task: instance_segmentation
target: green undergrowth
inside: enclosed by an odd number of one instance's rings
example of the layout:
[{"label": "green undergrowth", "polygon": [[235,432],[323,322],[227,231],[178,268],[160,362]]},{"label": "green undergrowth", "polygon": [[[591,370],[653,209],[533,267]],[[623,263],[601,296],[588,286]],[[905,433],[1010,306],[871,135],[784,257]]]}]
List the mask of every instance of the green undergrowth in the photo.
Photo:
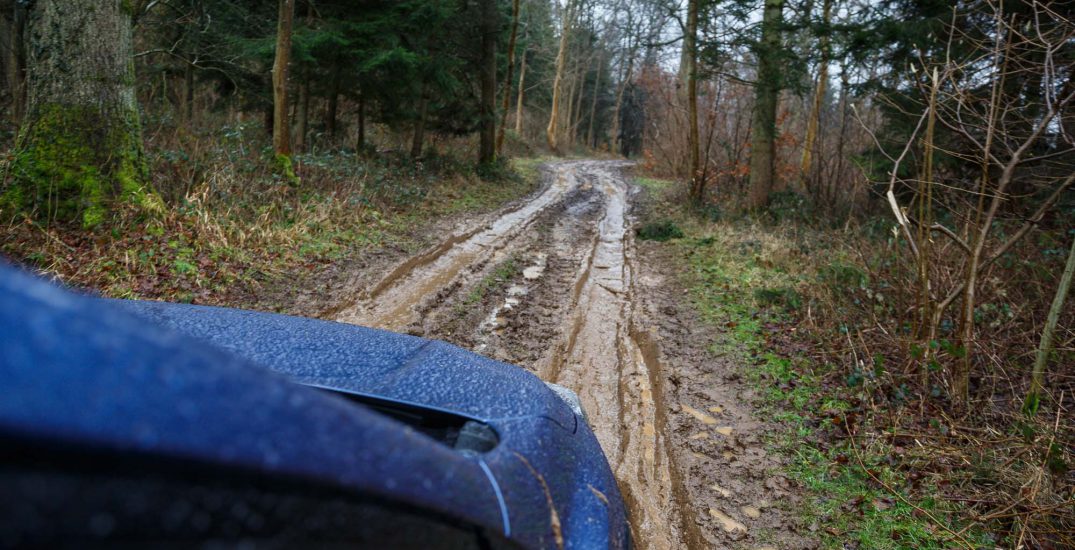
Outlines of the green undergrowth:
[{"label": "green undergrowth", "polygon": [[[226,149],[200,155],[184,149],[151,151],[151,174],[165,204],[159,212],[119,205],[109,219],[92,231],[75,224],[49,224],[0,206],[0,254],[33,268],[54,274],[74,286],[92,289],[106,296],[234,305],[236,301],[278,281],[297,282],[322,267],[377,247],[390,245],[409,250],[420,248],[419,229],[446,217],[496,208],[533,191],[538,183],[526,161],[520,171],[506,164],[493,181],[483,180],[466,162],[445,157],[416,163],[404,158],[371,158],[344,151],[297,155],[291,159],[298,180],[281,177],[270,156],[233,153]],[[227,132],[220,139],[229,146]]]},{"label": "green undergrowth", "polygon": [[719,335],[710,344],[710,352],[744,365],[744,379],[759,392],[758,415],[775,421],[780,428],[767,436],[770,450],[787,458],[786,474],[805,490],[801,521],[825,548],[899,549],[977,546],[986,542],[975,531],[954,536],[942,526],[958,526],[959,506],[939,501],[926,486],[911,493],[908,471],[895,467],[892,448],[875,437],[869,445],[847,436],[847,426],[859,425],[852,405],[858,397],[855,384],[832,385],[834,366],[817,363],[802,352],[811,337],[797,328],[806,309],[807,295],[817,295],[817,286],[857,284],[857,273],[840,262],[840,251],[814,252],[808,262],[797,252],[800,244],[772,227],[747,220],[706,221],[674,204],[671,183],[642,179],[639,183],[648,190],[652,201],[646,217],[681,228],[683,237],[666,243],[682,258],[683,281],[703,322],[718,329]]}]

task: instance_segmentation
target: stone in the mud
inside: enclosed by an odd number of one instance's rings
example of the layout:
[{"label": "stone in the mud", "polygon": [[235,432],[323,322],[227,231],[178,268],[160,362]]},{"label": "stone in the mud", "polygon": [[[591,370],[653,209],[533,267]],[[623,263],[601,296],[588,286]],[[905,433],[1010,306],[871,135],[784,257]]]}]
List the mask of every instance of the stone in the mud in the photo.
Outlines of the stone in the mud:
[{"label": "stone in the mud", "polygon": [[712,508],[709,509],[709,514],[718,521],[725,532],[732,535],[743,535],[747,533],[747,527],[742,523],[738,521],[719,510]]},{"label": "stone in the mud", "polygon": [[691,416],[706,425],[712,425],[717,423],[716,419],[709,415],[686,404],[681,404],[681,411]]},{"label": "stone in the mud", "polygon": [[729,498],[733,493],[729,490],[714,483],[710,488],[718,493],[725,498]]},{"label": "stone in the mud", "polygon": [[740,511],[747,517],[753,519],[758,519],[761,515],[761,511],[757,508],[753,506],[743,506]]}]

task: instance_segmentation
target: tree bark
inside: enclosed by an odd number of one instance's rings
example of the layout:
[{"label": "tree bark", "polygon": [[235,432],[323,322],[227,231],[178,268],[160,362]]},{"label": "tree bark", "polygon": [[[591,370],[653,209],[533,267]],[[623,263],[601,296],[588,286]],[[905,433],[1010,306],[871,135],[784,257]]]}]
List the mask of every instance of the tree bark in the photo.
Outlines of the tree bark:
[{"label": "tree bark", "polygon": [[498,30],[498,16],[496,0],[482,0],[481,7],[482,32],[481,43],[480,78],[481,86],[480,139],[478,165],[488,165],[494,163],[496,159],[496,48]]},{"label": "tree bark", "polygon": [[559,154],[558,131],[558,121],[560,114],[560,103],[570,29],[573,19],[573,10],[574,0],[567,0],[561,19],[561,29],[552,94],[549,123],[546,129],[547,144],[554,153]]},{"label": "tree bark", "polygon": [[596,113],[596,108],[599,95],[603,63],[599,59],[594,88],[592,95],[587,132],[587,147],[596,148],[594,132],[594,128]]},{"label": "tree bark", "polygon": [[767,207],[774,184],[776,117],[781,76],[778,58],[781,45],[781,29],[784,0],[766,0],[763,15],[761,40],[757,49],[758,67],[757,81],[755,87],[755,101],[751,132],[750,201],[749,206],[754,209]]},{"label": "tree bark", "polygon": [[526,51],[524,50],[522,57],[519,82],[515,119],[515,132],[520,135],[522,131],[522,120],[525,86],[525,80],[527,64]]},{"label": "tree bark", "polygon": [[16,2],[11,23],[8,56],[6,67],[8,83],[11,95],[13,120],[17,124],[21,123],[26,107],[26,53],[25,49],[26,9],[21,2]]},{"label": "tree bark", "polygon": [[513,0],[512,24],[508,50],[508,64],[503,89],[503,100],[501,118],[499,131],[497,136],[496,149],[496,154],[500,156],[505,136],[508,114],[510,108],[510,104],[513,74],[515,61],[515,53],[520,6],[520,0]]},{"label": "tree bark", "polygon": [[309,126],[310,83],[309,75],[304,75],[300,86],[297,110],[295,151],[302,153],[306,152],[306,142]]},{"label": "tree bark", "polygon": [[192,125],[194,114],[194,66],[191,62],[186,62],[184,71],[183,120],[188,127]]},{"label": "tree bark", "polygon": [[818,73],[811,110],[807,125],[800,168],[800,183],[805,187],[809,179],[812,166],[812,157],[815,146],[820,120],[820,114],[823,104],[828,82],[828,67],[830,54],[828,28],[831,18],[831,8],[832,0],[824,0],[822,18],[825,28],[819,39],[820,61],[819,59]]},{"label": "tree bark", "polygon": [[570,143],[573,148],[576,143],[583,116],[583,104],[585,96],[586,86],[586,78],[591,66],[591,58],[588,57],[585,63],[579,73],[578,79],[576,104],[572,111],[573,115],[569,120],[570,136]]},{"label": "tree bark", "polygon": [[428,86],[424,84],[423,87],[418,109],[418,117],[415,124],[411,150],[411,157],[416,160],[422,156],[424,147],[424,135],[426,118],[428,109],[429,99]]},{"label": "tree bark", "polygon": [[102,224],[116,199],[154,209],[160,204],[149,189],[134,86],[131,15],[120,0],[37,0],[27,14],[28,54],[26,76],[28,107],[24,124],[16,144],[12,167],[12,183],[0,196],[0,203],[61,220],[80,220],[85,228]]},{"label": "tree bark", "polygon": [[623,75],[617,91],[616,100],[613,112],[612,121],[612,126],[609,138],[609,152],[615,152],[619,150],[616,145],[620,143],[621,119],[620,121],[624,96],[627,87],[633,75],[633,64],[637,49],[636,45],[632,44],[625,53]]},{"label": "tree bark", "polygon": [[342,67],[338,58],[333,67],[333,72],[325,114],[325,121],[326,129],[330,137],[335,138],[337,130],[338,104],[338,100],[340,92]]},{"label": "tree bark", "polygon": [[358,124],[357,135],[356,154],[361,153],[366,146],[366,126],[365,122],[366,108],[366,96],[364,88],[360,88],[358,100]]},{"label": "tree bark", "polygon": [[698,123],[697,90],[697,50],[696,46],[699,4],[699,0],[689,0],[688,9],[687,27],[684,42],[684,49],[686,53],[687,69],[687,89],[689,128],[690,166],[690,194],[691,202],[696,206],[701,206],[704,199],[705,187],[705,179],[701,173],[700,160],[700,141]]},{"label": "tree bark", "polygon": [[1053,340],[1057,324],[1072,284],[1072,280],[1075,275],[1075,240],[1073,240],[1060,282],[1050,308],[1040,341],[1033,368],[1030,390],[1024,403],[1024,411],[1031,415],[1036,414],[1040,403],[1041,394],[1044,388],[1044,371],[1053,347]]},{"label": "tree bark", "polygon": [[294,0],[279,0],[278,23],[275,51],[275,58],[272,73],[274,100],[273,131],[273,147],[276,155],[290,156],[291,152],[290,135],[290,123],[288,109],[288,69],[290,56],[294,10]]}]

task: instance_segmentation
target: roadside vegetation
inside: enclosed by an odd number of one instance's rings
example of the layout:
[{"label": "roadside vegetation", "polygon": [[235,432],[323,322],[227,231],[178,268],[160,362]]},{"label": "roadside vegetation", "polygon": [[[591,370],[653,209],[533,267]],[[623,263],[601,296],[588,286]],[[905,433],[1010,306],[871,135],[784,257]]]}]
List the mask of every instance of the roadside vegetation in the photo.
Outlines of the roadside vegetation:
[{"label": "roadside vegetation", "polygon": [[525,177],[507,168],[492,182],[481,180],[469,164],[446,157],[415,163],[389,156],[365,158],[343,150],[296,156],[303,182],[300,188],[292,187],[242,150],[255,140],[238,129],[219,136],[225,147],[212,151],[193,151],[176,142],[174,150],[150,151],[154,173],[161,179],[156,185],[165,206],[161,213],[149,214],[132,207],[118,212],[107,231],[88,233],[67,223],[42,224],[24,216],[5,217],[3,254],[54,275],[75,286],[93,289],[107,296],[204,303],[230,303],[264,285],[303,276],[329,264],[371,249],[389,246],[414,248],[421,229],[456,215],[492,210],[537,188],[536,176]]},{"label": "roadside vegetation", "polygon": [[[1075,436],[1058,412],[1049,417],[1030,418],[1020,413],[1022,379],[1013,378],[1020,355],[1011,352],[996,376],[1013,373],[996,385],[992,398],[1003,406],[983,408],[961,417],[950,415],[942,391],[918,386],[904,371],[895,332],[901,315],[897,241],[881,218],[835,227],[810,223],[809,217],[788,218],[737,216],[717,219],[683,206],[681,187],[669,181],[640,177],[640,183],[656,201],[637,231],[639,238],[662,241],[670,232],[680,236],[666,240],[681,259],[682,281],[702,319],[721,335],[709,344],[712,355],[731,357],[743,366],[743,381],[759,391],[758,416],[775,424],[768,444],[788,460],[787,474],[807,492],[802,522],[830,548],[948,548],[1013,547],[1029,537],[1050,537],[1065,546],[1075,524],[1070,467]],[[999,335],[1014,328],[1001,305],[989,314],[998,333],[993,345],[1014,346]],[[1063,262],[1057,257],[1049,269],[1032,264],[1027,271],[1048,278]],[[1037,252],[1049,259],[1047,246]]]}]

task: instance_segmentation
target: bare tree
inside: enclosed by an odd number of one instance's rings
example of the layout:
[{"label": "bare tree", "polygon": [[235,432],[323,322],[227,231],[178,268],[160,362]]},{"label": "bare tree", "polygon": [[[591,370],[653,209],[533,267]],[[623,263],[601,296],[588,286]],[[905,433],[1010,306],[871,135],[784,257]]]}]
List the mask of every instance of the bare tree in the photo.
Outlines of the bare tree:
[{"label": "bare tree", "polygon": [[[915,131],[894,164],[886,196],[916,262],[932,266],[950,265],[942,255],[958,251],[964,261],[953,269],[956,282],[945,291],[936,284],[940,278],[921,267],[917,271],[920,298],[919,311],[926,326],[917,330],[918,338],[932,341],[947,310],[959,300],[959,340],[949,374],[950,394],[956,409],[965,409],[969,399],[970,379],[976,351],[975,320],[979,282],[988,269],[1018,242],[1035,229],[1075,181],[1069,164],[1075,157],[1075,139],[1063,120],[1075,100],[1075,88],[1066,85],[1067,67],[1059,66],[1060,53],[1075,37],[1075,25],[1052,12],[1046,3],[1031,1],[1029,18],[1008,18],[998,6],[991,6],[985,16],[993,25],[984,36],[976,38],[953,25],[951,35],[971,45],[965,57],[947,59],[922,74],[934,74],[922,88],[929,101]],[[932,167],[925,165],[920,182],[902,180],[898,175],[920,133],[925,133],[926,159],[933,158],[933,120],[957,139],[946,153],[978,173],[974,178],[953,177],[945,183],[943,194],[934,190]],[[930,212],[934,202],[959,215],[962,227],[950,227],[934,221]],[[898,200],[902,188],[914,189],[915,215]],[[1028,91],[1005,84],[1014,81],[1029,82],[1041,89]],[[1040,94],[1043,104],[1028,106],[1026,98]],[[933,246],[934,235],[945,238],[952,246]],[[1009,228],[998,236],[996,230],[1001,223]],[[981,18],[981,11],[963,15]]]}]

